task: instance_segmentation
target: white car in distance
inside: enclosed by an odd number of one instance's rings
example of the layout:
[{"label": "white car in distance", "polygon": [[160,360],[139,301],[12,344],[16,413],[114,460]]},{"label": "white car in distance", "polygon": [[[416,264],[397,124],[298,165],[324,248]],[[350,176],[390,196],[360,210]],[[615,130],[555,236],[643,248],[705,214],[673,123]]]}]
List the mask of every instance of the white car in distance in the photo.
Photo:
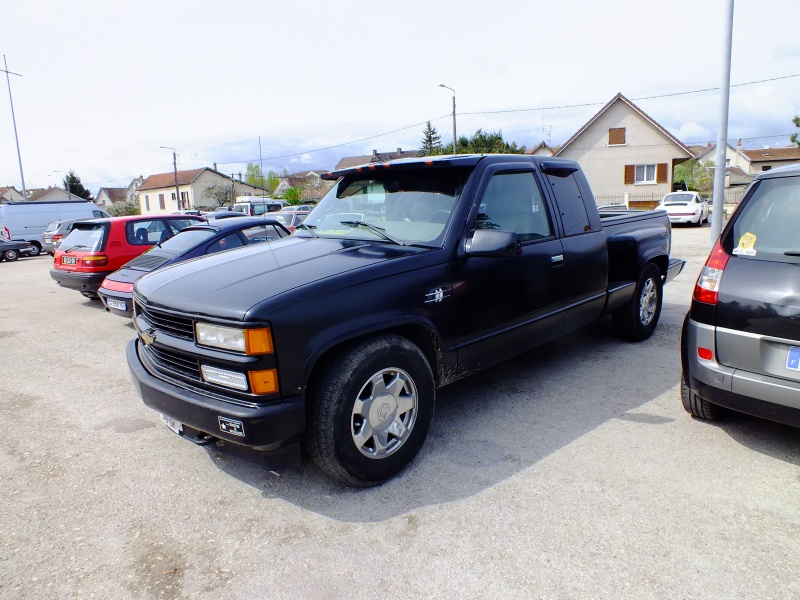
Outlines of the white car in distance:
[{"label": "white car in distance", "polygon": [[689,191],[684,192],[673,192],[665,195],[657,208],[665,210],[668,214],[670,223],[675,224],[694,224],[700,226],[709,220],[709,205],[697,192]]}]

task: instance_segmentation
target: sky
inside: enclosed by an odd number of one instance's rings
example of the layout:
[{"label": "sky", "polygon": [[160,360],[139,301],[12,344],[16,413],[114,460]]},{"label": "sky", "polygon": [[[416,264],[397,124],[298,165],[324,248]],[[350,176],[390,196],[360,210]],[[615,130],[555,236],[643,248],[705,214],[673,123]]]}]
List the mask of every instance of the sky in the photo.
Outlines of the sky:
[{"label": "sky", "polygon": [[[265,171],[332,169],[342,157],[419,148],[425,122],[430,120],[446,144],[452,141],[452,91],[439,87],[440,82],[455,90],[458,136],[470,136],[479,128],[526,146],[562,144],[620,91],[686,145],[716,143],[720,109],[726,0],[493,0],[408,0],[392,3],[308,0],[211,2],[206,0],[71,1],[10,0],[0,5],[0,51],[7,60],[14,120],[6,80],[0,90],[0,186],[22,187],[14,127],[15,121],[26,188],[60,185],[65,172],[73,169],[93,195],[102,187],[126,187],[134,177],[172,171],[172,147],[181,170],[216,165],[222,173],[243,173],[250,161]],[[788,146],[793,117],[800,114],[800,2],[796,0],[735,0],[727,139],[734,145],[740,137],[745,148]]]}]

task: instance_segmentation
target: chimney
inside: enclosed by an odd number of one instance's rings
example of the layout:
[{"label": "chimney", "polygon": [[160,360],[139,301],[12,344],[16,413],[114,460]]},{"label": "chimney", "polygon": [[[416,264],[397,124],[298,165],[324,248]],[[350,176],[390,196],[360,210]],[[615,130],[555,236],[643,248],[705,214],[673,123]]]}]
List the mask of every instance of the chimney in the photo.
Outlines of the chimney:
[{"label": "chimney", "polygon": [[737,141],[737,151],[740,152],[742,151],[742,141],[740,137]]},{"label": "chimney", "polygon": [[397,153],[398,155],[402,154],[402,150],[399,146],[397,149]]},{"label": "chimney", "polygon": [[219,169],[217,169],[217,164],[215,161],[213,164],[213,168],[215,171]]},{"label": "chimney", "polygon": [[377,150],[373,149],[372,152],[372,158],[377,159]]}]

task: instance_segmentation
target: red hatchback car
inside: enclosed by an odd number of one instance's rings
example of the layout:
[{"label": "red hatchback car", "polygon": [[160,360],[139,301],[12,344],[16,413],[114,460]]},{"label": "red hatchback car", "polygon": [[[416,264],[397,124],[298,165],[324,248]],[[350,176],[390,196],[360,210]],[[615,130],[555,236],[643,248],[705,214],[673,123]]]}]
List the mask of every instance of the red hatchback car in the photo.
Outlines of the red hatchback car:
[{"label": "red hatchback car", "polygon": [[107,218],[75,223],[69,235],[63,239],[54,256],[54,267],[50,272],[52,278],[61,286],[79,291],[88,298],[98,298],[97,291],[105,277],[132,259],[142,254],[157,244],[168,239],[187,226],[203,221],[203,218],[187,215],[139,215]]}]

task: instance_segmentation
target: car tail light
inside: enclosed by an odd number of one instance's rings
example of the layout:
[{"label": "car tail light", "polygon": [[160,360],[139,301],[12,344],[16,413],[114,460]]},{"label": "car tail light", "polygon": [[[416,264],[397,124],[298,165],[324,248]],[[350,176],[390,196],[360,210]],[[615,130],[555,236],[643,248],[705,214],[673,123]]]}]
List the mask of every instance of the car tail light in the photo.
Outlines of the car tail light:
[{"label": "car tail light", "polygon": [[95,267],[106,266],[108,263],[108,257],[105,255],[92,255],[83,257],[83,262],[84,266],[89,267]]},{"label": "car tail light", "polygon": [[113,281],[113,280],[106,279],[102,282],[101,287],[111,291],[126,292],[131,293],[133,290],[134,283]]},{"label": "car tail light", "polygon": [[63,234],[52,234],[52,238],[51,238],[53,242],[59,241],[63,238]]},{"label": "car tail light", "polygon": [[695,286],[694,295],[695,300],[709,304],[716,305],[718,301],[718,294],[721,278],[730,256],[723,250],[720,240],[718,240],[711,252],[699,276]]}]

